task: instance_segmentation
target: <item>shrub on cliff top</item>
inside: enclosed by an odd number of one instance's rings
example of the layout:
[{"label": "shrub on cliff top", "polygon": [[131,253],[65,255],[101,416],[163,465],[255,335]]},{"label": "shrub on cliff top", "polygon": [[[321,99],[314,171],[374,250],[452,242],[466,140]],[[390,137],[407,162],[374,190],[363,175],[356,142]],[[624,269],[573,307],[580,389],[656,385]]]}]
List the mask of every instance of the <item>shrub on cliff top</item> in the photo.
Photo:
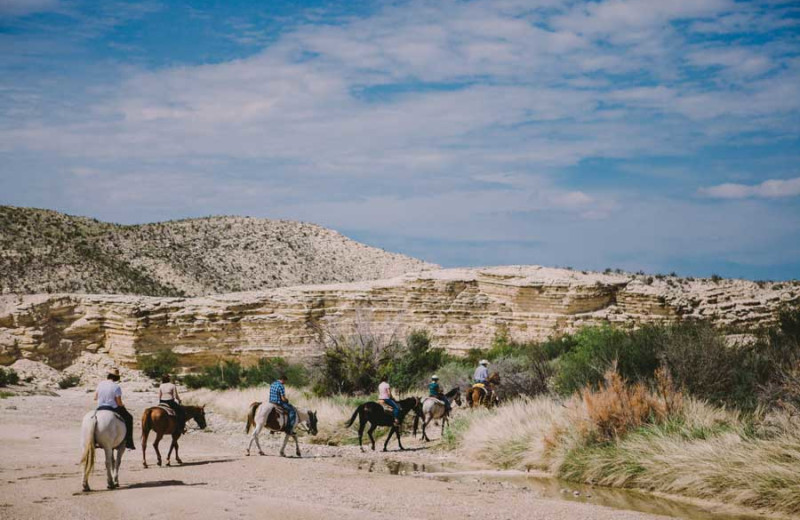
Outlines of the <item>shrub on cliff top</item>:
[{"label": "shrub on cliff top", "polygon": [[8,369],[0,368],[0,387],[5,387],[9,385],[14,385],[18,384],[19,380],[19,375],[12,369]]}]

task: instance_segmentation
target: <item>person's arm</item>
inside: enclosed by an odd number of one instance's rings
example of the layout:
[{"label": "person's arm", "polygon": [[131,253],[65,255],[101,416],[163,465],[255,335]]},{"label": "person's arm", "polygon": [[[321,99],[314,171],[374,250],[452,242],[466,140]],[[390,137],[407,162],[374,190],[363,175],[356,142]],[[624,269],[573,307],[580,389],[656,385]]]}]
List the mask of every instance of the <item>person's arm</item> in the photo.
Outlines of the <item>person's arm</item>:
[{"label": "person's arm", "polygon": [[159,401],[162,400],[162,390],[161,386],[159,386],[158,391],[158,397]]},{"label": "person's arm", "polygon": [[94,400],[97,401],[98,401],[98,391],[96,390],[94,394]]},{"label": "person's arm", "polygon": [[115,400],[118,406],[120,407],[124,407],[124,405],[122,401],[121,396],[115,396]]},{"label": "person's arm", "polygon": [[178,392],[177,385],[175,385],[174,388],[174,395],[176,402],[180,404],[181,402]]}]

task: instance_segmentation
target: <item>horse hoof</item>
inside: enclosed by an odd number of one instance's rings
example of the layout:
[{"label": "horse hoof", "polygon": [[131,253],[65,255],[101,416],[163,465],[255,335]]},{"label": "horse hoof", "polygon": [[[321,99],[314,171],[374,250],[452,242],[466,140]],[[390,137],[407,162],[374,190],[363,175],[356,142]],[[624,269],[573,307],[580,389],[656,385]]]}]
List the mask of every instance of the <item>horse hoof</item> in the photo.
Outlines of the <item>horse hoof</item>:
[{"label": "horse hoof", "polygon": [[146,470],[148,467],[149,466],[145,463],[143,463],[143,466]]},{"label": "horse hoof", "polygon": [[159,460],[159,462],[157,462],[157,464],[159,467],[163,465],[162,464]]},{"label": "horse hoof", "polygon": [[170,467],[171,465],[172,464],[168,461],[166,464],[167,467]]},{"label": "horse hoof", "polygon": [[178,465],[182,465],[183,464],[182,461],[183,460],[177,459],[177,463]]},{"label": "horse hoof", "polygon": [[85,492],[89,492],[91,490],[88,484],[87,485],[83,485],[83,491]]},{"label": "horse hoof", "polygon": [[246,452],[246,456],[250,456],[250,452]]},{"label": "horse hoof", "polygon": [[259,454],[261,456],[265,456],[266,454],[262,451],[260,451]]},{"label": "horse hoof", "polygon": [[286,457],[285,453],[281,452],[280,455],[282,457]]}]

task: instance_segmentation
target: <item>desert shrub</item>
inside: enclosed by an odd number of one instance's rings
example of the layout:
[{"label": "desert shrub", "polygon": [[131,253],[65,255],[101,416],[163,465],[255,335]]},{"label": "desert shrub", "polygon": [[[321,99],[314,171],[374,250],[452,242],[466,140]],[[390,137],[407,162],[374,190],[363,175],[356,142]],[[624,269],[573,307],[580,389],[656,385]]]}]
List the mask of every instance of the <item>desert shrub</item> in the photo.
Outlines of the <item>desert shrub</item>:
[{"label": "desert shrub", "polygon": [[705,322],[684,322],[664,327],[660,335],[654,339],[661,361],[669,370],[677,385],[696,397],[704,399],[716,404],[732,405],[741,408],[752,408],[756,403],[756,392],[757,374],[753,371],[751,349],[745,346],[728,344],[723,336],[711,325]]},{"label": "desert shrub", "polygon": [[389,378],[392,384],[400,390],[405,391],[422,384],[449,358],[444,349],[432,347],[429,335],[424,331],[414,331],[407,336],[404,346],[397,351],[394,358],[390,360],[387,369]]},{"label": "desert shrub", "polygon": [[172,374],[178,365],[178,356],[170,350],[161,350],[153,354],[145,354],[137,356],[137,363],[140,370],[149,377],[154,379],[159,380],[165,375]]},{"label": "desert shrub", "polygon": [[19,380],[19,375],[12,369],[0,368],[0,387],[5,387],[9,385],[14,385],[18,384]]},{"label": "desert shrub", "polygon": [[553,366],[547,360],[530,355],[497,358],[492,362],[491,371],[501,374],[502,382],[497,389],[498,396],[502,401],[519,396],[535,396],[549,392],[549,382],[554,372]]},{"label": "desert shrub", "polygon": [[672,414],[677,414],[681,411],[683,399],[681,394],[675,390],[667,369],[658,369],[659,391],[654,393],[642,382],[627,384],[617,371],[612,368],[604,375],[604,383],[598,388],[588,387],[580,393],[585,407],[591,430],[596,432],[599,441],[606,441],[622,437],[627,433],[646,424],[656,424],[664,422]]},{"label": "desert shrub", "polygon": [[255,386],[272,383],[282,374],[286,374],[287,383],[293,386],[305,386],[308,381],[307,373],[303,365],[295,363],[291,363],[280,357],[274,358],[260,358],[257,363],[253,366],[243,369],[242,376],[243,382],[242,386]]},{"label": "desert shrub", "polygon": [[77,386],[80,382],[80,377],[75,374],[70,374],[72,375],[67,375],[63,377],[58,381],[58,385],[60,389],[64,389],[71,388]]},{"label": "desert shrub", "polygon": [[775,406],[794,408],[800,407],[800,307],[783,309],[779,315],[777,325],[765,331],[757,342],[752,346],[751,363],[757,379],[760,405]]},{"label": "desert shrub", "polygon": [[609,326],[586,327],[577,332],[569,342],[570,348],[558,360],[554,377],[555,389],[564,394],[571,394],[582,389],[587,385],[597,386],[603,381],[605,373],[612,365],[616,366],[619,373],[624,379],[633,382],[650,379],[659,365],[656,338],[663,333],[661,328],[654,326],[647,326],[634,331],[627,331]]},{"label": "desert shrub", "polygon": [[244,367],[236,360],[223,360],[215,366],[205,367],[200,373],[187,375],[183,377],[184,384],[191,389],[204,388],[215,390],[222,390],[231,389],[269,384],[276,380],[281,373],[285,373],[287,377],[287,384],[294,385],[301,385],[307,383],[306,371],[302,365],[290,363],[282,358],[262,358],[253,367]]},{"label": "desert shrub", "polygon": [[366,325],[357,324],[352,331],[334,331],[323,329],[318,330],[318,341],[323,348],[323,354],[314,367],[315,378],[313,388],[316,395],[345,394],[363,394],[372,392],[378,386],[381,376],[388,375],[388,367],[402,347],[394,334],[389,335],[375,334]]}]

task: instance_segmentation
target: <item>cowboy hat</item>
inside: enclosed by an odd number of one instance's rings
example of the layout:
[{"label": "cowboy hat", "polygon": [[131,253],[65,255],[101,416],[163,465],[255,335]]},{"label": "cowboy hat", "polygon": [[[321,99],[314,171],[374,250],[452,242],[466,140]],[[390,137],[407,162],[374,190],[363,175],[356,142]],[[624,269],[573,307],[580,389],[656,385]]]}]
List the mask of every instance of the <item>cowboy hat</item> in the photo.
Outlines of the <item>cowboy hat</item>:
[{"label": "cowboy hat", "polygon": [[434,375],[430,378],[433,380],[437,380],[439,379],[438,375]]},{"label": "cowboy hat", "polygon": [[484,365],[488,365],[489,363],[489,361],[485,359],[484,359],[480,361],[479,364]]},{"label": "cowboy hat", "polygon": [[118,369],[119,368],[111,368],[113,369],[109,369],[108,374],[111,375],[118,377],[120,377],[120,373]]}]

